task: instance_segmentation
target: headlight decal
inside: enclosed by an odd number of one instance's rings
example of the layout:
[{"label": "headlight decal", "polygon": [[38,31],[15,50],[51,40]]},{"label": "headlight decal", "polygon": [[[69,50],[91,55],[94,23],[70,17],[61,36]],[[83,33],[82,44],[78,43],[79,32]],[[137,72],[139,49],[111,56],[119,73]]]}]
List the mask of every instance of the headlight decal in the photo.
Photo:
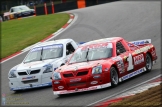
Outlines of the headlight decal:
[{"label": "headlight decal", "polygon": [[16,78],[17,77],[15,73],[16,70],[10,70],[9,72],[9,76],[8,74],[9,78]]},{"label": "headlight decal", "polygon": [[61,76],[60,72],[54,72],[53,75],[53,79],[56,80],[61,80]]},{"label": "headlight decal", "polygon": [[52,65],[51,64],[47,64],[47,65],[42,66],[46,68],[45,69],[43,73],[47,73],[52,72]]},{"label": "headlight decal", "polygon": [[97,66],[92,69],[92,74],[101,74],[102,72],[102,65],[99,65]]}]

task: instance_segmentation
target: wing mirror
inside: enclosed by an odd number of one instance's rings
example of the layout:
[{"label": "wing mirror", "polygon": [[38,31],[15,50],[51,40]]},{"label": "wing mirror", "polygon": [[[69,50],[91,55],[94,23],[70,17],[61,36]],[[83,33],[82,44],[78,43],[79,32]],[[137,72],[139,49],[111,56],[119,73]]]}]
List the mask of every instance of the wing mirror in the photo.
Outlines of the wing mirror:
[{"label": "wing mirror", "polygon": [[120,53],[119,48],[116,53],[118,54],[116,55],[120,55]]}]

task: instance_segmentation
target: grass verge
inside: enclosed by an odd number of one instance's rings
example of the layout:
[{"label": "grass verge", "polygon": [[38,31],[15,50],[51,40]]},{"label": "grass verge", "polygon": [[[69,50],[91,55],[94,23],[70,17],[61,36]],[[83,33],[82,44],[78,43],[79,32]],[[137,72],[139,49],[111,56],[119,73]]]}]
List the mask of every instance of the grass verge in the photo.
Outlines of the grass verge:
[{"label": "grass verge", "polygon": [[58,14],[54,14],[38,16],[34,17],[26,18],[19,20],[14,20],[6,21],[1,23],[1,54],[0,58],[3,58],[14,53],[23,49],[26,47],[38,42],[51,34],[59,29],[68,21],[70,17],[68,14],[64,13],[60,13]]},{"label": "grass verge", "polygon": [[141,93],[139,93],[135,95],[125,99],[119,102],[115,103],[112,104],[107,107],[162,107],[162,82],[161,84],[155,87],[153,87],[149,89],[148,90]]}]

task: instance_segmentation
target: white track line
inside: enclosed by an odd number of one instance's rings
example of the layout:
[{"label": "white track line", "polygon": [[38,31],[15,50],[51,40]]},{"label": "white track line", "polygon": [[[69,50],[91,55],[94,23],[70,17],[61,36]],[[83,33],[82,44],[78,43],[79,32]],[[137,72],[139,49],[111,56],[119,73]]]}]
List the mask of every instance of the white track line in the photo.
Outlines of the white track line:
[{"label": "white track line", "polygon": [[[104,98],[100,100],[99,100],[87,105],[86,107],[89,106],[91,106],[104,100],[108,99],[112,97],[114,97],[127,91],[134,88],[139,86],[150,81],[159,77],[162,76],[161,74],[153,78],[143,82],[134,86],[129,88],[117,93],[110,96]],[[116,86],[116,88],[117,88],[117,87]]]}]

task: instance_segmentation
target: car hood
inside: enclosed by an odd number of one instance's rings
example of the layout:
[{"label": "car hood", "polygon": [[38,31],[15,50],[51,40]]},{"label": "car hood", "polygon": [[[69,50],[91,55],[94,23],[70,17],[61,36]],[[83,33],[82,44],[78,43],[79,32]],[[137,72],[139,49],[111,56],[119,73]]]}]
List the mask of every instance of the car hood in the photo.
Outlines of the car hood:
[{"label": "car hood", "polygon": [[21,70],[34,68],[38,68],[42,67],[47,64],[52,63],[53,63],[53,62],[58,60],[58,58],[56,59],[50,59],[41,61],[37,61],[26,63],[22,63],[17,66],[17,70]]},{"label": "car hood", "polygon": [[73,71],[77,69],[78,70],[83,69],[87,69],[94,68],[92,67],[99,65],[97,64],[101,64],[101,65],[106,61],[108,61],[108,59],[106,60],[101,60],[91,61],[79,63],[71,64],[67,65],[67,64],[63,66],[59,69],[57,69],[58,72],[62,72]]}]

